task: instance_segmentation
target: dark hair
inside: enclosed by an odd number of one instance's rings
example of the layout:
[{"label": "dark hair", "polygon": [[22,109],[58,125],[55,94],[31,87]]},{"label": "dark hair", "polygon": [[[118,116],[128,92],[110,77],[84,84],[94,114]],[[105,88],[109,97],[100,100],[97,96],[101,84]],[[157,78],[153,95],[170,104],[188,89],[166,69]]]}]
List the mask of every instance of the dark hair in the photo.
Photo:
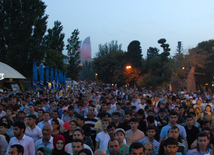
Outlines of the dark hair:
[{"label": "dark hair", "polygon": [[165,141],[165,146],[170,145],[174,145],[178,146],[178,143],[176,139],[172,137],[168,137]]},{"label": "dark hair", "polygon": [[92,155],[92,154],[90,150],[86,148],[83,149],[78,152],[78,155],[80,155],[80,153],[86,153],[88,155]]},{"label": "dark hair", "polygon": [[70,123],[72,122],[75,123],[76,126],[78,126],[78,122],[75,120],[71,120]]},{"label": "dark hair", "polygon": [[136,106],[131,106],[131,109],[134,110],[136,109]]},{"label": "dark hair", "polygon": [[68,110],[73,110],[74,108],[71,104],[68,108]]},{"label": "dark hair", "polygon": [[59,125],[57,128],[59,131],[60,127],[60,125],[58,120],[56,119],[52,119],[51,122],[55,122],[58,126]]},{"label": "dark hair", "polygon": [[107,130],[111,129],[112,127],[116,129],[116,127],[114,123],[110,123],[107,127]]},{"label": "dark hair", "polygon": [[106,112],[102,112],[101,111],[100,116],[101,119],[107,116],[110,117],[112,116],[108,113]]},{"label": "dark hair", "polygon": [[120,117],[120,112],[114,112],[113,111],[112,116],[116,115]]},{"label": "dark hair", "polygon": [[82,115],[78,114],[74,116],[76,116],[76,118],[77,118],[84,121],[84,117]]},{"label": "dark hair", "polygon": [[5,118],[8,124],[7,125],[8,130],[11,126],[12,124],[12,123],[8,116],[4,116],[2,117],[0,122],[3,122],[1,121]]},{"label": "dark hair", "polygon": [[172,110],[169,114],[169,118],[171,115],[176,115],[178,117],[179,116],[177,112],[173,111]]},{"label": "dark hair", "polygon": [[129,152],[130,154],[133,148],[134,149],[138,149],[143,148],[143,152],[145,152],[145,149],[143,144],[139,142],[134,142],[130,145]]},{"label": "dark hair", "polygon": [[80,142],[83,147],[83,140],[79,139],[73,139],[72,144],[76,142]]},{"label": "dark hair", "polygon": [[130,122],[138,122],[136,118],[132,118],[131,117]]},{"label": "dark hair", "polygon": [[205,132],[199,132],[197,136],[197,140],[199,137],[207,137],[209,140],[209,137],[207,133]]},{"label": "dark hair", "polygon": [[18,144],[15,144],[10,147],[12,148],[16,148],[18,153],[22,153],[23,155],[24,151],[24,147],[23,146]]},{"label": "dark hair", "polygon": [[126,110],[125,115],[129,115],[132,116],[132,113],[128,111],[127,112]]},{"label": "dark hair", "polygon": [[180,131],[178,127],[176,126],[172,126],[174,127],[171,127],[168,131],[169,134],[170,130],[173,130],[178,129]]},{"label": "dark hair", "polygon": [[17,122],[14,122],[13,127],[17,127],[21,130],[22,129],[24,129],[23,133],[25,133],[25,128],[26,128],[24,123],[19,121],[15,121]]},{"label": "dark hair", "polygon": [[44,110],[42,109],[38,109],[38,111],[42,111],[43,115],[44,114]]},{"label": "dark hair", "polygon": [[45,113],[43,114],[48,113],[50,117],[50,112],[44,112]]},{"label": "dark hair", "polygon": [[31,114],[26,117],[36,119],[36,116],[33,114]]},{"label": "dark hair", "polygon": [[186,120],[188,118],[193,118],[193,116],[189,114],[186,116]]},{"label": "dark hair", "polygon": [[156,131],[155,127],[153,126],[148,126],[146,130],[146,131],[151,130],[155,130]]},{"label": "dark hair", "polygon": [[114,139],[110,139],[108,142],[108,146],[109,148],[109,143],[115,141],[117,141],[119,145],[119,141],[117,139],[113,138]]},{"label": "dark hair", "polygon": [[0,126],[4,126],[2,127],[7,128],[7,124],[5,123],[0,123]]},{"label": "dark hair", "polygon": [[147,121],[151,123],[155,123],[154,122],[155,119],[154,116],[150,116],[152,115],[148,116],[147,117]]},{"label": "dark hair", "polygon": [[79,132],[83,135],[84,135],[84,131],[82,129],[78,128],[76,128],[73,132],[74,135],[74,132],[78,131]]}]

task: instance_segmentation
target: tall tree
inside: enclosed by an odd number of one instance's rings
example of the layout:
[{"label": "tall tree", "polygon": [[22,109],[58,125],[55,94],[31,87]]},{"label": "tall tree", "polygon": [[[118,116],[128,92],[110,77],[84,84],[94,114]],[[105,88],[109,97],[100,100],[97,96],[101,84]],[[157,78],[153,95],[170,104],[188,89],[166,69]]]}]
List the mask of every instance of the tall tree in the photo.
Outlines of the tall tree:
[{"label": "tall tree", "polygon": [[79,36],[78,38],[79,33],[78,29],[75,29],[72,33],[71,37],[67,39],[68,44],[67,44],[66,48],[68,52],[69,62],[69,64],[67,68],[67,77],[69,77],[73,80],[77,80],[79,79],[79,75],[82,68],[80,65],[80,52],[78,51],[79,47]]},{"label": "tall tree", "polygon": [[155,48],[157,47],[152,48],[154,47],[149,47],[149,49],[147,51],[147,61],[155,57],[156,56],[160,55],[159,54],[158,51],[159,53],[159,49]]},{"label": "tall tree", "polygon": [[83,80],[90,81],[94,81],[95,79],[95,73],[92,68],[92,62],[86,61],[83,63],[83,67],[81,72],[80,73],[80,80],[85,81]]},{"label": "tall tree", "polygon": [[140,42],[136,40],[132,41],[128,46],[127,59],[127,60],[130,64],[128,65],[130,65],[134,68],[141,70],[142,70],[142,53],[141,49]]},{"label": "tall tree", "polygon": [[54,22],[54,26],[52,29],[48,29],[48,33],[44,38],[44,44],[46,48],[45,59],[45,63],[43,63],[47,66],[52,67],[61,71],[63,71],[64,70],[63,65],[63,58],[65,58],[65,57],[62,53],[62,52],[64,48],[64,42],[63,40],[65,35],[62,33],[63,27],[60,21],[56,21]]},{"label": "tall tree", "polygon": [[119,52],[123,50],[121,50],[122,44],[119,44],[118,46],[118,41],[114,41],[114,40],[109,43],[105,43],[104,45],[99,44],[98,49],[99,47],[99,51],[96,53],[96,57],[101,57],[109,53],[114,52]]},{"label": "tall tree", "polygon": [[45,37],[45,43],[47,47],[47,49],[50,49],[57,50],[61,55],[64,48],[64,40],[63,42],[65,35],[66,34],[62,33],[63,27],[64,26],[62,26],[60,21],[55,21],[54,23],[54,27],[52,29],[48,29],[48,33]]},{"label": "tall tree", "polygon": [[46,26],[47,22],[46,21],[48,17],[45,13],[46,5],[40,0],[0,0],[0,12],[1,16],[0,21],[0,56],[1,54],[0,60],[15,68],[24,75],[28,77],[32,77],[32,70],[33,62],[36,61],[38,65],[43,60],[44,56],[44,48],[42,44],[43,37],[46,31]]}]

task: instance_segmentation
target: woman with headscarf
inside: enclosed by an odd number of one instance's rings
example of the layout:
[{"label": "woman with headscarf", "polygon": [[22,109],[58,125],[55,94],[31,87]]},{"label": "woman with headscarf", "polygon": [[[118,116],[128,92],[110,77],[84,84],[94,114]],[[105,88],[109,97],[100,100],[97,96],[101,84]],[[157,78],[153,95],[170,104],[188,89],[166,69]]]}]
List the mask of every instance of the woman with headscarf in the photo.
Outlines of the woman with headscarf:
[{"label": "woman with headscarf", "polygon": [[64,147],[65,149],[65,139],[63,135],[57,134],[59,135],[55,135],[53,139],[54,150],[53,148],[52,151],[52,155],[60,155],[58,154],[63,155],[68,155],[70,154],[66,153]]}]

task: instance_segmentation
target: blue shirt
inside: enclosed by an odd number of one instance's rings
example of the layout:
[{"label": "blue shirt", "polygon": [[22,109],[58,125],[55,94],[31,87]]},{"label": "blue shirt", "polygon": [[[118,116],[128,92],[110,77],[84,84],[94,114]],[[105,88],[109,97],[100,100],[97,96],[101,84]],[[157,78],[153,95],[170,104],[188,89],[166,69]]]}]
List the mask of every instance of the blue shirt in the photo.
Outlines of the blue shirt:
[{"label": "blue shirt", "polygon": [[[168,125],[164,126],[161,131],[160,136],[162,138],[166,139],[167,137],[168,130],[172,128],[171,127],[168,123]],[[185,128],[182,126],[178,124],[177,125],[178,129],[179,127],[180,133],[181,138],[186,138],[187,137]]]}]

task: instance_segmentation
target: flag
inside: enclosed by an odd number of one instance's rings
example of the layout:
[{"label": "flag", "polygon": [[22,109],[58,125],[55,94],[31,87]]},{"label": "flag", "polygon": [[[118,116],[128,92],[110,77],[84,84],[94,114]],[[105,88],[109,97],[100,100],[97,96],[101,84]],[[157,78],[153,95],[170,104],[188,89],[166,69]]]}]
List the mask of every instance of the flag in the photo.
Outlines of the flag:
[{"label": "flag", "polygon": [[41,63],[39,72],[40,76],[40,87],[43,92],[44,88],[44,77],[43,64],[42,65]]},{"label": "flag", "polygon": [[51,68],[51,88],[52,90],[54,86],[53,77],[53,68]]},{"label": "flag", "polygon": [[35,61],[33,64],[33,91],[36,92],[37,88],[37,64]]},{"label": "flag", "polygon": [[49,66],[46,66],[46,86],[47,84],[46,88],[48,91],[49,87],[48,85],[49,83]]}]

